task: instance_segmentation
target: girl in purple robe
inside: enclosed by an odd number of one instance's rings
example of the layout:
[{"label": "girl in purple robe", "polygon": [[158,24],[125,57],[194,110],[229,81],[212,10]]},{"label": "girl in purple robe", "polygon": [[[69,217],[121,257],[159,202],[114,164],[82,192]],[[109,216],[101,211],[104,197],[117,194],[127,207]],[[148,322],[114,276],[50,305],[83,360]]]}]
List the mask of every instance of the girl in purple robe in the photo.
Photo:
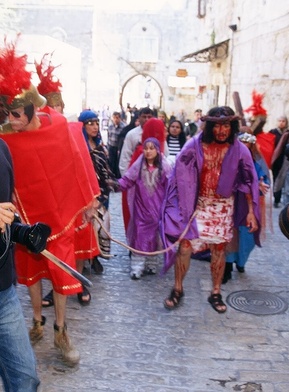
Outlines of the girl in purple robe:
[{"label": "girl in purple robe", "polygon": [[164,200],[169,177],[171,170],[171,166],[161,154],[159,141],[155,137],[150,137],[143,142],[143,152],[127,171],[123,177],[116,182],[115,191],[124,191],[130,189],[128,202],[130,213],[130,219],[127,232],[127,242],[130,247],[136,250],[136,252],[132,252],[131,261],[131,270],[130,275],[132,279],[139,279],[144,273],[149,274],[154,274],[157,272],[158,260],[158,256],[146,256],[138,254],[137,250],[145,252],[155,252],[161,248],[161,244],[159,230],[159,224],[161,215],[162,205]]}]

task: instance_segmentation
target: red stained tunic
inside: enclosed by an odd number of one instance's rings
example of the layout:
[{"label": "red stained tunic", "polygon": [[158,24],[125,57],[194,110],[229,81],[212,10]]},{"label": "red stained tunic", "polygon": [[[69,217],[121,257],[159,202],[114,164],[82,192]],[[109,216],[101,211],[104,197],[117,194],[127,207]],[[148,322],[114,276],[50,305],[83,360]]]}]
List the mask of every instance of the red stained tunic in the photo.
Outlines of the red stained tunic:
[{"label": "red stained tunic", "polygon": [[229,144],[219,144],[213,143],[211,144],[202,144],[204,156],[204,160],[201,173],[200,190],[196,211],[196,218],[199,235],[198,239],[191,240],[191,246],[195,252],[208,248],[208,244],[212,243],[216,244],[229,242],[232,237],[233,223],[233,197],[228,198],[224,198],[217,194],[216,191],[218,184],[223,160],[225,155],[229,148]]},{"label": "red stained tunic", "polygon": [[216,191],[220,175],[222,162],[226,153],[228,149],[228,144],[215,144],[217,143],[205,144],[203,142],[202,146],[204,154],[204,162],[201,174],[200,189],[200,196],[211,197],[219,197],[216,195]]}]

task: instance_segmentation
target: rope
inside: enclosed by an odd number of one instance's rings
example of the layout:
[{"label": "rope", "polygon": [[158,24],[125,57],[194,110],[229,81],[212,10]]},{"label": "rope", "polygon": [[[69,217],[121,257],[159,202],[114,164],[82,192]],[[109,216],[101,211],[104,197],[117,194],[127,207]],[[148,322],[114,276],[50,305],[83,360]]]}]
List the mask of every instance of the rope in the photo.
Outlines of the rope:
[{"label": "rope", "polygon": [[[179,244],[186,234],[188,232],[190,225],[196,214],[196,212],[194,212],[191,216],[184,230],[181,234],[177,241],[176,241],[171,245],[168,247],[164,249],[152,252],[148,252],[137,250],[122,242],[113,238],[103,225],[102,222],[96,214],[92,216],[100,225],[103,230],[110,240],[127,249],[134,253],[147,256],[153,256],[161,254],[166,253],[172,249]],[[106,255],[106,257],[112,257],[112,255]]]}]

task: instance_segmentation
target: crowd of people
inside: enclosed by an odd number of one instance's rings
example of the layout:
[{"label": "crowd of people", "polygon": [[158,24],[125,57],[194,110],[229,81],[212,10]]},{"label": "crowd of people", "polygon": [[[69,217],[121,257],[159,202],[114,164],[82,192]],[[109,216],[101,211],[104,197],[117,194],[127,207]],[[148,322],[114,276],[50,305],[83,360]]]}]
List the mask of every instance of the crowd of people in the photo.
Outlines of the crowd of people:
[{"label": "crowd of people", "polygon": [[[104,271],[99,259],[110,257],[110,240],[107,234],[110,230],[109,200],[111,192],[122,192],[123,219],[131,263],[130,279],[138,280],[145,275],[165,274],[170,268],[174,267],[174,283],[163,305],[168,311],[177,308],[185,297],[183,283],[192,258],[204,251],[209,251],[212,285],[208,298],[209,303],[218,314],[226,312],[226,305],[222,298],[222,285],[231,279],[234,263],[240,273],[245,273],[245,265],[254,246],[261,246],[262,233],[266,228],[265,196],[273,186],[274,207],[278,208],[289,201],[289,134],[287,117],[282,116],[277,119],[277,128],[270,131],[268,137],[261,126],[255,126],[259,115],[266,116],[266,111],[253,103],[250,108],[252,123],[242,129],[239,116],[228,106],[213,106],[204,116],[201,109],[194,110],[194,120],[188,123],[184,114],[169,117],[162,109],[157,112],[148,107],[130,109],[128,118],[119,110],[106,117],[107,142],[103,141],[102,126],[98,113],[90,109],[83,109],[76,122],[68,122],[65,116],[60,81],[52,75],[54,70],[50,57],[46,54],[40,63],[35,65],[40,82],[37,87],[32,84],[32,74],[26,70],[27,56],[17,54],[15,42],[0,49],[0,106],[2,122],[0,130],[0,167],[1,179],[0,202],[0,264],[2,272],[0,278],[0,328],[3,338],[0,343],[0,373],[6,391],[37,391],[40,382],[37,376],[35,359],[32,347],[44,337],[46,320],[41,307],[54,306],[55,318],[53,325],[55,346],[69,365],[76,365],[80,359],[80,353],[69,338],[66,320],[66,304],[68,295],[76,295],[81,306],[90,305],[91,294],[85,285],[50,262],[42,251],[46,249],[81,274],[87,260],[98,275]],[[27,285],[33,311],[32,326],[28,333],[15,287],[16,282]],[[43,297],[42,288],[43,278],[51,281],[52,290]],[[273,174],[273,185],[270,180],[270,169]]]}]

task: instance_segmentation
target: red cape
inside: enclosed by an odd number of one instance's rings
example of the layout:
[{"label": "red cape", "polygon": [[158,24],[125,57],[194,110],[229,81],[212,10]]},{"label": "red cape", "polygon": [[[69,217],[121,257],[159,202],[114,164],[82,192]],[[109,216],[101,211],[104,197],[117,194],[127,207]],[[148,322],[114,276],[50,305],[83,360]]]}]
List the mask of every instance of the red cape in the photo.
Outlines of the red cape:
[{"label": "red cape", "polygon": [[[79,224],[83,213],[99,193],[98,185],[95,177],[88,168],[91,163],[85,156],[79,132],[70,132],[66,118],[46,106],[39,115],[43,125],[37,130],[0,135],[7,142],[13,158],[15,177],[15,194],[18,208],[24,222],[31,224],[41,221],[49,225],[53,229],[46,248],[75,269],[75,252],[79,246],[75,230]],[[63,294],[73,294],[82,290],[79,282],[65,273],[41,255],[35,255],[28,253],[24,247],[19,246],[16,255],[16,265],[19,282],[29,286],[43,278],[51,279],[55,290]]]},{"label": "red cape", "polygon": [[[87,224],[83,226],[82,214],[77,217],[77,225],[78,229],[76,230],[75,239],[75,250],[76,258],[81,260],[86,259],[91,259],[95,256],[99,255],[100,251],[97,243],[95,237],[95,233],[92,224]],[[87,173],[87,177],[89,178],[89,183],[92,189],[95,196],[97,196],[100,194],[100,190],[97,178],[92,162],[82,131],[83,124],[79,122],[69,122],[68,125],[70,134],[71,134],[76,144],[75,148],[77,148],[80,150],[82,158],[84,162],[84,167]]]},{"label": "red cape", "polygon": [[271,168],[271,162],[274,150],[275,141],[275,137],[272,133],[268,133],[262,132],[256,135],[257,143],[269,169]]}]

